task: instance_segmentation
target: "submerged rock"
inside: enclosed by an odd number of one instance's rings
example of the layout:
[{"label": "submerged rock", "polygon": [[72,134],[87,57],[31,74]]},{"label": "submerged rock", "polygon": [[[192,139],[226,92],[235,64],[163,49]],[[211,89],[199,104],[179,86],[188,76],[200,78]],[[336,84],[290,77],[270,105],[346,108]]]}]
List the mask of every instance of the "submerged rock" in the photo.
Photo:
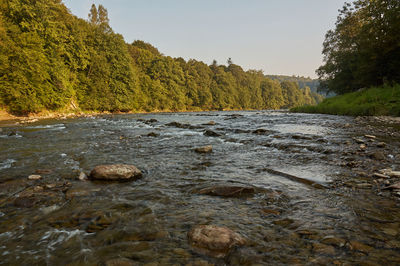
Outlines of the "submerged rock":
[{"label": "submerged rock", "polygon": [[214,196],[229,197],[235,197],[248,196],[253,194],[256,193],[256,189],[253,187],[232,186],[231,186],[212,186],[214,187],[210,187],[202,189],[197,193],[201,194]]},{"label": "submerged rock", "polygon": [[165,125],[168,126],[180,128],[188,128],[192,125],[188,124],[184,124],[177,122],[172,122]]},{"label": "submerged rock", "polygon": [[105,264],[107,266],[134,266],[138,265],[138,264],[131,260],[124,258],[116,258],[118,259],[114,259],[106,261]]},{"label": "submerged rock", "polygon": [[19,197],[15,199],[13,203],[14,205],[14,206],[22,208],[30,208],[34,206],[37,202],[37,199],[30,197]]},{"label": "submerged rock", "polygon": [[369,157],[376,160],[381,160],[379,161],[385,160],[385,156],[382,152],[378,151],[376,151],[371,153],[370,152]]},{"label": "submerged rock", "polygon": [[348,246],[349,246],[350,250],[356,251],[364,253],[368,253],[372,251],[373,249],[373,247],[367,245],[357,241],[351,241]]},{"label": "submerged rock", "polygon": [[49,169],[37,169],[35,172],[35,174],[42,175],[52,174],[53,172],[53,170]]},{"label": "submerged rock", "polygon": [[101,189],[99,188],[91,188],[79,186],[75,187],[73,187],[68,189],[65,194],[66,199],[71,199],[75,197],[81,197],[88,196],[92,193],[101,191]]},{"label": "submerged rock", "polygon": [[323,238],[321,242],[324,244],[329,245],[335,246],[340,248],[345,246],[346,242],[346,240],[344,239],[333,236],[327,236]]},{"label": "submerged rock", "polygon": [[209,145],[201,147],[195,149],[195,152],[200,153],[211,153],[213,149],[212,145]]},{"label": "submerged rock", "polygon": [[386,143],[384,142],[379,142],[377,145],[377,147],[381,148],[385,148],[386,147]]},{"label": "submerged rock", "polygon": [[204,123],[203,125],[208,126],[212,126],[216,125],[216,122],[214,121],[209,121],[208,123]]},{"label": "submerged rock", "polygon": [[238,246],[244,245],[246,241],[242,236],[228,228],[211,225],[198,225],[191,229],[191,230],[188,234],[188,238],[191,245],[200,253],[210,256],[214,257],[221,258],[225,257],[233,247]]},{"label": "submerged rock", "polygon": [[335,253],[335,248],[332,246],[327,245],[319,243],[313,243],[313,251],[317,253],[320,253],[328,255],[334,255]]},{"label": "submerged rock", "polygon": [[114,165],[101,165],[97,166],[91,171],[90,175],[90,179],[94,180],[115,181],[123,181],[136,180],[142,177],[142,175],[141,171],[134,166],[132,165],[116,164]]},{"label": "submerged rock", "polygon": [[252,132],[254,134],[260,135],[269,133],[271,131],[261,128],[259,129],[257,129]]},{"label": "submerged rock", "polygon": [[160,136],[160,134],[153,132],[151,132],[146,135],[149,137],[156,137]]},{"label": "submerged rock", "polygon": [[313,138],[309,136],[297,135],[292,135],[292,139],[299,140],[312,140]]},{"label": "submerged rock", "polygon": [[222,136],[222,134],[209,130],[206,130],[204,133],[205,136],[216,137]]}]

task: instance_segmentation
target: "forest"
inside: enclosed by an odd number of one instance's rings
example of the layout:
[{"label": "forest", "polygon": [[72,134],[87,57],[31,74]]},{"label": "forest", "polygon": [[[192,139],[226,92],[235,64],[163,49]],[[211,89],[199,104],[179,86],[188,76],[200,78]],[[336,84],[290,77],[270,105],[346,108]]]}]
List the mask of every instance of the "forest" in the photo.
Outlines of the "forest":
[{"label": "forest", "polygon": [[312,91],[307,86],[300,88],[298,82],[287,80],[280,81],[271,79],[258,70],[244,70],[228,58],[226,65],[218,63],[214,60],[211,65],[193,59],[173,58],[163,54],[151,44],[138,40],[128,44],[120,34],[114,32],[110,26],[107,9],[101,5],[92,7],[87,20],[81,19],[73,15],[60,0],[0,0],[0,107],[11,113],[21,115],[40,112],[46,110],[59,112],[66,111],[126,112],[225,110],[252,109],[276,109],[315,104],[322,100],[322,96]]},{"label": "forest", "polygon": [[281,75],[267,75],[265,76],[273,80],[277,80],[280,82],[287,81],[296,82],[299,86],[299,88],[302,88],[309,87],[312,92],[317,92],[322,93],[318,91],[319,83],[318,79],[313,79],[309,77],[305,77],[292,75],[293,76]]}]

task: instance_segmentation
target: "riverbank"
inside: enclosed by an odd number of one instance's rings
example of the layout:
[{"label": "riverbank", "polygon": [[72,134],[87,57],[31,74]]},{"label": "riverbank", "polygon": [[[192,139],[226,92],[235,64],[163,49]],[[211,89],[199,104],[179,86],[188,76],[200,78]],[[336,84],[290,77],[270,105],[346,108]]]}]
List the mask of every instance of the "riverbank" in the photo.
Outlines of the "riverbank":
[{"label": "riverbank", "polygon": [[393,116],[397,117],[400,116],[400,85],[397,84],[393,86],[377,87],[341,95],[326,99],[321,103],[315,106],[305,106],[292,108],[291,111],[299,113],[317,113],[337,115],[364,116]]},{"label": "riverbank", "polygon": [[257,110],[245,110],[233,109],[215,110],[211,109],[207,110],[198,109],[188,110],[162,110],[142,111],[114,112],[110,112],[106,111],[102,112],[94,111],[64,111],[60,112],[54,111],[43,111],[39,113],[30,113],[23,116],[19,116],[11,114],[4,110],[0,109],[0,123],[13,124],[27,124],[39,121],[45,119],[62,119],[60,120],[71,118],[88,117],[106,115],[134,114],[149,114],[172,113],[185,113],[202,112],[225,111],[259,111]]}]

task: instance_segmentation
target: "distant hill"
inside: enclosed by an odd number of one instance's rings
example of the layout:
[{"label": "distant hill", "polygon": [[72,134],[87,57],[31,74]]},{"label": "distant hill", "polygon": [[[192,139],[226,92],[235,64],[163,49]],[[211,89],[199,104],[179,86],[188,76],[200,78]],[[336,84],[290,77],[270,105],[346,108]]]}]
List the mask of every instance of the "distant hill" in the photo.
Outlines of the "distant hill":
[{"label": "distant hill", "polygon": [[310,88],[312,92],[317,92],[319,81],[316,79],[312,79],[309,77],[292,76],[278,75],[267,75],[265,76],[273,80],[277,80],[280,82],[287,81],[296,82],[299,86],[301,88],[309,87]]}]

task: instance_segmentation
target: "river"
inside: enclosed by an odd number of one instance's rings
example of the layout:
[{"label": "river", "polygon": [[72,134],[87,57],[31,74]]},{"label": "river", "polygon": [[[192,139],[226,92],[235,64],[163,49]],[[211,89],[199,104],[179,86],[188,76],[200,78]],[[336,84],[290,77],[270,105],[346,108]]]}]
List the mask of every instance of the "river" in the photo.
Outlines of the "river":
[{"label": "river", "polygon": [[[371,176],[375,171],[385,168],[399,169],[399,140],[396,134],[388,134],[383,125],[370,125],[350,117],[309,114],[294,114],[282,111],[245,111],[241,112],[214,112],[111,115],[61,120],[45,120],[23,125],[1,125],[0,137],[0,265],[104,265],[110,260],[124,258],[137,265],[242,265],[333,264],[337,265],[356,264],[365,265],[400,264],[400,200],[393,191],[380,189],[392,181],[377,181]],[[246,238],[248,244],[234,249],[223,258],[216,258],[197,252],[189,243],[187,234],[192,227],[205,224],[228,227]],[[88,174],[97,164],[135,164],[143,173],[143,178],[133,182],[111,183],[77,180],[81,172]],[[249,186],[257,188],[258,192],[245,197],[222,197],[199,194],[200,189],[216,186]],[[193,149],[212,144],[214,152],[207,154],[197,154]],[[28,175],[41,174],[41,180],[28,180]]]}]

